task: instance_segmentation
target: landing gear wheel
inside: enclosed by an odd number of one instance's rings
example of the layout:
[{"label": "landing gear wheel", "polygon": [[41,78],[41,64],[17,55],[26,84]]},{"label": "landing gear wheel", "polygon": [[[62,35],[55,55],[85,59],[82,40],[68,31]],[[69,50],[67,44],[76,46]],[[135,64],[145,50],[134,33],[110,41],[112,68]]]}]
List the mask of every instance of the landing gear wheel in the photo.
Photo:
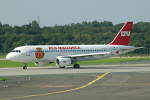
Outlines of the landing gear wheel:
[{"label": "landing gear wheel", "polygon": [[24,65],[23,69],[27,69],[26,65],[25,67]]},{"label": "landing gear wheel", "polygon": [[65,68],[65,66],[58,66],[61,68]]},{"label": "landing gear wheel", "polygon": [[27,69],[27,65],[26,67],[27,63],[25,61],[24,64],[26,66],[23,66],[23,69]]},{"label": "landing gear wheel", "polygon": [[80,66],[79,64],[74,64],[73,67],[77,69],[81,67]]}]

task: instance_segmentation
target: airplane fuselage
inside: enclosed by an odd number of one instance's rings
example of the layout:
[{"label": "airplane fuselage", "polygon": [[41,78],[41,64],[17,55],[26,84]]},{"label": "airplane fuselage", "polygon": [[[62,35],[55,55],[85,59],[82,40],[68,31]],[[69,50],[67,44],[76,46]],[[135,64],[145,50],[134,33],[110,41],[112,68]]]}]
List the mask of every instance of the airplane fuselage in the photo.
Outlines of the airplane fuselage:
[{"label": "airplane fuselage", "polygon": [[[22,62],[55,62],[56,58],[59,56],[66,56],[77,55],[88,54],[103,53],[107,53],[108,51],[108,54],[101,56],[103,55],[96,55],[91,57],[89,56],[83,57],[77,60],[80,61],[95,60],[102,59],[110,57],[117,56],[128,52],[131,50],[124,50],[122,49],[134,48],[133,46],[109,45],[35,45],[37,46],[32,45],[30,46],[23,46],[15,48],[14,50],[7,55],[7,58],[13,61]],[[11,55],[10,57],[8,56]]]}]

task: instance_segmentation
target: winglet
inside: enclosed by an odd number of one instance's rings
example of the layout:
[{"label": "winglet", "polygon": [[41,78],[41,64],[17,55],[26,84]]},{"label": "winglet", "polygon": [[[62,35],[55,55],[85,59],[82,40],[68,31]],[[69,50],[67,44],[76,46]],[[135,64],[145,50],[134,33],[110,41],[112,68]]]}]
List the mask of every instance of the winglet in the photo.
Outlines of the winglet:
[{"label": "winglet", "polygon": [[119,32],[114,39],[109,45],[128,45],[129,43],[131,33],[131,29],[132,29],[133,22],[127,22],[122,28]]}]

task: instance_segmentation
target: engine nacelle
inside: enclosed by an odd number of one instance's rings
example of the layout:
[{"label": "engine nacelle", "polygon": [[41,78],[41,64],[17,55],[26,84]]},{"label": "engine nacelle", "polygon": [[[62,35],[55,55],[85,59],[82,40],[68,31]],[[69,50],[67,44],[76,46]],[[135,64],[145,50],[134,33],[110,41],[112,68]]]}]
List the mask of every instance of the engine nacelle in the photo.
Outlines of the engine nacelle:
[{"label": "engine nacelle", "polygon": [[50,64],[50,62],[35,62],[35,65],[38,66],[42,66]]},{"label": "engine nacelle", "polygon": [[71,64],[71,59],[69,58],[65,58],[57,57],[56,61],[56,65],[61,67],[66,66]]}]

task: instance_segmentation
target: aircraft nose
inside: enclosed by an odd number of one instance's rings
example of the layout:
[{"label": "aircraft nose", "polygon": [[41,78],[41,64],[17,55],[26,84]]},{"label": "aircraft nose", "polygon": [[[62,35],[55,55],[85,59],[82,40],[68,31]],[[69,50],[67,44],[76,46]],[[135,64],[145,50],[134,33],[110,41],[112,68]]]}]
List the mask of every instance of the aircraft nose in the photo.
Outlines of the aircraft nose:
[{"label": "aircraft nose", "polygon": [[7,58],[9,61],[10,57],[10,54],[7,54],[6,56],[6,60]]},{"label": "aircraft nose", "polygon": [[11,60],[15,57],[9,53],[9,54],[6,55],[6,59]]}]

